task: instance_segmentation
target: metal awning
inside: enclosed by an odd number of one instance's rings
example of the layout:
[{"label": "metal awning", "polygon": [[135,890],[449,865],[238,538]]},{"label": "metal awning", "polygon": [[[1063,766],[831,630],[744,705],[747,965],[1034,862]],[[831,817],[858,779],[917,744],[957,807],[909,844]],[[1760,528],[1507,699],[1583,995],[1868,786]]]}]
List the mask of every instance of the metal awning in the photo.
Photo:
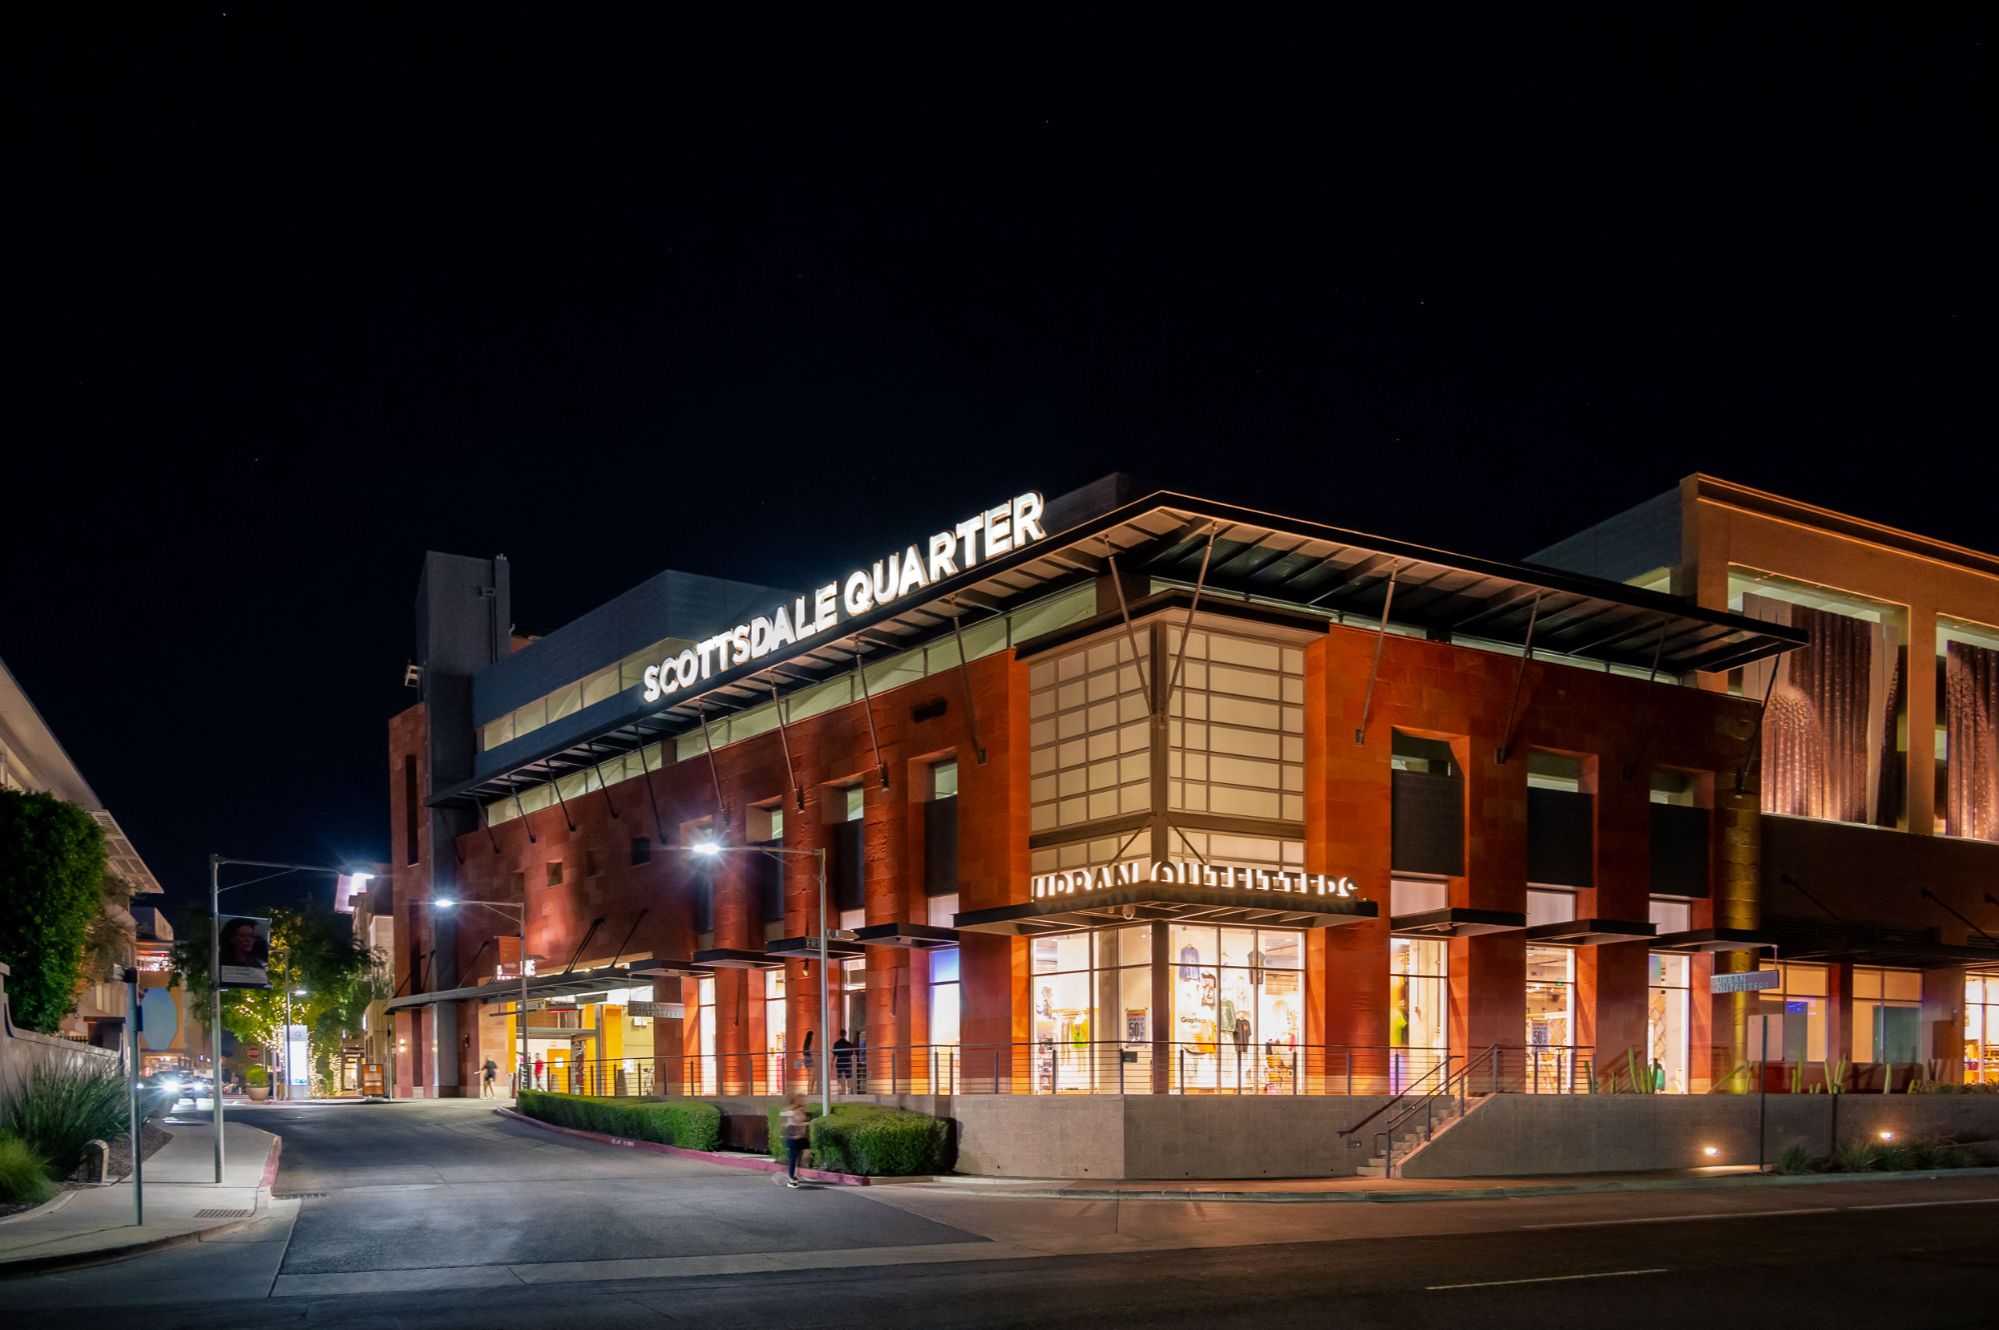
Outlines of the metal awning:
[{"label": "metal awning", "polygon": [[872,925],[856,930],[856,940],[864,946],[894,947],[915,950],[928,950],[957,945],[960,939],[955,929],[922,924],[897,922]]},{"label": "metal awning", "polygon": [[[820,940],[816,935],[781,938],[770,942],[765,949],[765,956],[777,960],[817,960],[821,953]],[[842,960],[862,957],[865,953],[861,947],[853,942],[828,937],[824,951],[828,958]]]},{"label": "metal awning", "polygon": [[1391,621],[1448,641],[1452,633],[1520,647],[1532,631],[1535,652],[1675,674],[1722,671],[1794,649],[1808,641],[1806,631],[1694,605],[1671,596],[1558,570],[1475,558],[1163,490],[1097,513],[1062,512],[1066,499],[1049,504],[1049,537],[932,584],[922,593],[841,621],[838,634],[808,639],[791,650],[715,674],[701,686],[651,704],[638,703],[589,735],[559,740],[522,755],[508,770],[479,776],[433,794],[429,804],[466,806],[545,783],[659,740],[699,729],[702,720],[755,706],[854,669],[858,658],[877,659],[952,634],[953,602],[964,628],[1105,573],[1113,551],[1120,573],[1149,582],[1204,583],[1204,599],[1218,608],[1226,601],[1283,607],[1321,619],[1372,625],[1394,585]]},{"label": "metal awning", "polygon": [[1397,936],[1417,938],[1455,938],[1476,936],[1496,932],[1517,931],[1525,928],[1525,914],[1512,912],[1453,907],[1393,917],[1390,931]]},{"label": "metal awning", "polygon": [[1767,934],[1754,930],[1717,927],[1684,931],[1655,936],[1651,949],[1662,952],[1711,953],[1741,950],[1758,950],[1775,947],[1776,941]]},{"label": "metal awning", "polygon": [[[649,958],[633,962],[562,973],[528,976],[525,993],[529,999],[588,993],[612,987],[646,983],[659,962]],[[481,1002],[516,1001],[521,997],[522,985],[518,979],[503,979],[446,990],[411,994],[389,1000],[385,1009],[391,1011],[452,1001],[476,1000]]]},{"label": "metal awning", "polygon": [[1373,901],[1193,887],[1166,888],[1157,883],[1140,883],[1119,889],[1050,897],[1022,904],[956,914],[954,924],[959,931],[1025,936],[1081,931],[1155,921],[1308,929],[1360,922],[1378,917],[1378,905]]},{"label": "metal awning", "polygon": [[1657,926],[1651,923],[1598,918],[1585,918],[1538,925],[1527,928],[1525,934],[1528,943],[1547,945],[1591,946],[1654,938]]},{"label": "metal awning", "polygon": [[695,963],[715,969],[775,969],[781,964],[781,960],[773,958],[760,951],[734,948],[715,948],[697,951],[693,958]]},{"label": "metal awning", "polygon": [[1999,950],[1989,945],[1950,944],[1939,941],[1937,930],[1872,928],[1862,925],[1823,925],[1772,920],[1766,926],[1783,960],[1822,963],[1845,963],[1892,968],[1933,969],[1961,966],[1999,967]]},{"label": "metal awning", "polygon": [[698,978],[713,975],[713,967],[689,961],[655,959],[646,963],[645,968],[635,968],[631,971],[635,977],[664,978]]}]

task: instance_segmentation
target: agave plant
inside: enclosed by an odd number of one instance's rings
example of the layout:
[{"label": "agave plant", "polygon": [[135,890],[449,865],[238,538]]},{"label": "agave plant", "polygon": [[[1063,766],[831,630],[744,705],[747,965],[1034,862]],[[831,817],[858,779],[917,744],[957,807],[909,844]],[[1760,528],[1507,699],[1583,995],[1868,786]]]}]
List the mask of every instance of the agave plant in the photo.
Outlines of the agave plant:
[{"label": "agave plant", "polygon": [[128,1120],[127,1086],[118,1071],[83,1068],[38,1066],[5,1111],[4,1127],[48,1161],[52,1176],[66,1177],[82,1162],[85,1146],[93,1140],[110,1140],[126,1132]]}]

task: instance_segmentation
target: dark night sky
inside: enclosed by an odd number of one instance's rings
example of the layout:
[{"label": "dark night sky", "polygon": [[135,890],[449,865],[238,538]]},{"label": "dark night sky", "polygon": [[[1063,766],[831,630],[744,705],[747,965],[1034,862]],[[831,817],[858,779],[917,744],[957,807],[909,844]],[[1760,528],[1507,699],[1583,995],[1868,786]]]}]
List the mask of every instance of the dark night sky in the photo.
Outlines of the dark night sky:
[{"label": "dark night sky", "polygon": [[0,20],[0,120],[7,269],[0,295],[0,652],[172,893],[199,891],[207,853],[344,860],[387,850],[385,720],[415,697],[400,687],[421,550],[510,555],[521,626],[552,628],[664,567],[796,585],[1030,485],[1054,494],[1106,471],[1468,552],[1514,558],[1702,469],[1990,550],[1999,545],[1985,463],[1994,439],[1994,40],[1990,6],[1905,5],[1862,19],[1814,9],[1745,19],[1654,9],[1543,27],[1460,28],[1439,15],[1400,33],[1303,29],[1220,9],[1235,25],[1090,32],[1008,9],[976,31],[921,21],[808,29],[774,9],[745,32],[568,24],[559,6],[516,21],[487,8],[77,6],[13,5]]}]

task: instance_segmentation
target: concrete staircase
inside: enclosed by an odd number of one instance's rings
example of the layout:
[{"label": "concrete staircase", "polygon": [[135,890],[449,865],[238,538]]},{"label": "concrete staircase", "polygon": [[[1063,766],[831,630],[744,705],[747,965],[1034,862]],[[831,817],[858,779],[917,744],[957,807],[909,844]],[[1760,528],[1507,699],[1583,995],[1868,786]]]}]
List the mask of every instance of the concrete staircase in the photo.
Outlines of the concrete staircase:
[{"label": "concrete staircase", "polygon": [[1388,1150],[1392,1147],[1396,1164],[1402,1164],[1480,1107],[1487,1100],[1482,1095],[1469,1098],[1461,1115],[1456,1096],[1437,1096],[1430,1114],[1416,1113],[1403,1125],[1395,1129],[1392,1139],[1384,1145],[1375,1145],[1371,1136],[1364,1144],[1374,1146],[1374,1153],[1356,1167],[1356,1176],[1387,1179],[1389,1166]]}]

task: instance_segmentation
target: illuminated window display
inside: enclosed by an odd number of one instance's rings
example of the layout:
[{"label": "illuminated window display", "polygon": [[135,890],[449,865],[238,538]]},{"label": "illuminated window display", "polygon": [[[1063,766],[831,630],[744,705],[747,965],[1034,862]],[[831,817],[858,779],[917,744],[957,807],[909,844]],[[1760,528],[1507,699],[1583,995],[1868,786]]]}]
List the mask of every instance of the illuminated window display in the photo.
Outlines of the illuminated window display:
[{"label": "illuminated window display", "polygon": [[929,957],[930,977],[929,1013],[929,1054],[927,1061],[931,1069],[933,1083],[943,1092],[955,1084],[958,1046],[960,1042],[960,953],[955,947],[934,951]]},{"label": "illuminated window display", "polygon": [[1854,1062],[1913,1063],[1919,1059],[1919,1033],[1922,984],[1921,971],[1856,966],[1854,970],[1851,1033],[1851,1057]]},{"label": "illuminated window display", "polygon": [[1648,1066],[1640,1072],[1652,1076],[1654,1091],[1678,1094],[1690,1091],[1689,1066],[1690,957],[1654,952],[1650,957],[1647,1027]]},{"label": "illuminated window display", "polygon": [[1168,927],[1169,959],[1173,1005],[1173,1084],[1176,1089],[1260,1092],[1288,1092],[1295,1052],[1304,1041],[1303,935],[1297,932],[1174,924]]},{"label": "illuminated window display", "polygon": [[1999,1084],[1999,976],[1970,975],[1966,980],[1964,1012],[1964,1078],[1967,1083]]},{"label": "illuminated window display", "polygon": [[1570,948],[1529,946],[1526,950],[1526,1039],[1531,1087],[1538,1090],[1555,1091],[1565,1087],[1572,1072],[1574,1017],[1574,953]]},{"label": "illuminated window display", "polygon": [[[1778,989],[1763,991],[1765,1000],[1781,1000],[1785,1006],[1781,1038],[1767,1052],[1767,1061],[1794,1063],[1824,1062],[1828,1055],[1828,1010],[1829,972],[1824,965],[1764,962],[1758,968],[1764,971],[1776,970],[1781,976]],[[1764,1061],[1762,1021],[1752,1020],[1748,1026],[1749,1060]]]},{"label": "illuminated window display", "polygon": [[1150,1091],[1152,1044],[1152,925],[1032,938],[1030,991],[1033,1005],[1033,1088],[1037,1094],[1110,1090],[1141,1093]]},{"label": "illuminated window display", "polygon": [[773,1088],[785,1085],[786,1023],[786,978],[782,967],[764,971],[765,1065],[763,1072],[767,1084]]},{"label": "illuminated window display", "polygon": [[716,1054],[718,1048],[715,1015],[715,981],[711,976],[697,979],[698,1006],[694,1044],[689,1061],[688,1080],[690,1093],[714,1093],[720,1084]]},{"label": "illuminated window display", "polygon": [[1397,1093],[1420,1080],[1437,1066],[1447,1052],[1449,1021],[1448,943],[1437,939],[1392,938],[1390,945],[1390,1090]]}]

